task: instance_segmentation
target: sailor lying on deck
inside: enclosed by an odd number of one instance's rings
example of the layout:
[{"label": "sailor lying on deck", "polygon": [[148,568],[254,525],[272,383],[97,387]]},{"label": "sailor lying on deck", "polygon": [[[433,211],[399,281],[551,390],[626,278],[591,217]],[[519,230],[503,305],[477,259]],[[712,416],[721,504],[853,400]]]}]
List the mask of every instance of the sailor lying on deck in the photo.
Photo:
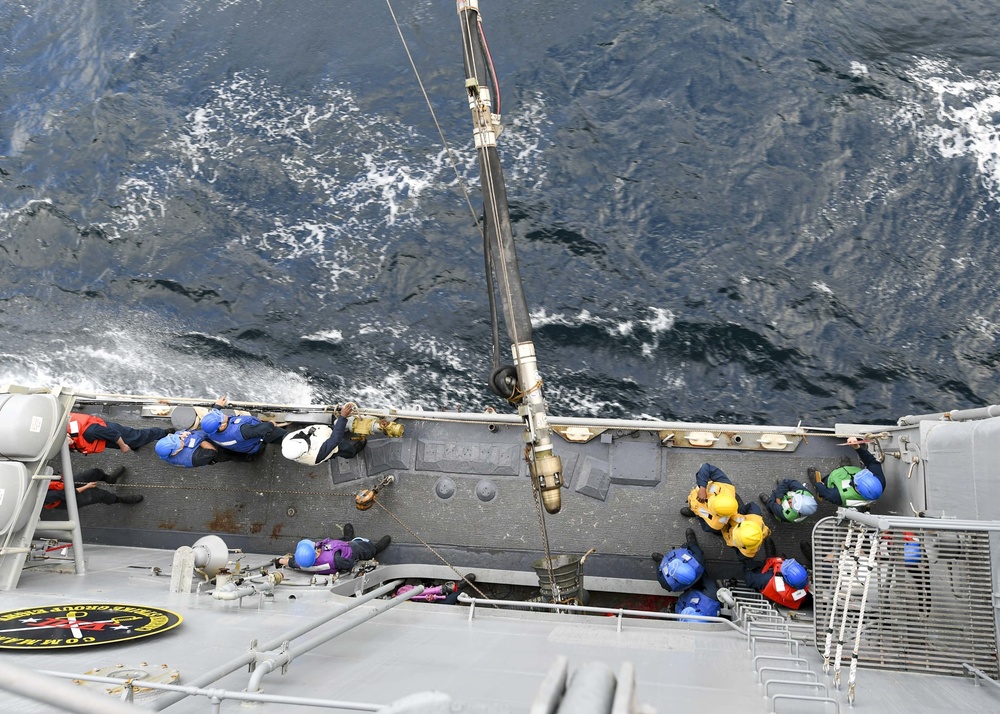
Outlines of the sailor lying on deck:
[{"label": "sailor lying on deck", "polygon": [[353,524],[348,523],[343,526],[343,540],[329,538],[316,541],[304,539],[298,543],[294,556],[286,555],[272,561],[277,568],[286,566],[311,573],[326,574],[351,571],[357,562],[374,558],[388,547],[392,538],[386,534],[374,545],[369,539],[354,536]]},{"label": "sailor lying on deck", "polygon": [[353,412],[355,404],[349,402],[343,406],[332,428],[325,425],[314,425],[289,433],[281,442],[282,455],[286,458],[305,465],[314,465],[325,462],[334,457],[349,459],[354,457],[366,447],[366,438],[354,439],[346,435],[347,427],[347,419]]},{"label": "sailor lying on deck", "polygon": [[201,430],[195,430],[169,434],[156,442],[155,451],[162,460],[170,464],[186,468],[190,468],[214,464],[219,462],[232,460],[237,455],[224,449],[218,447],[207,440],[205,432]]},{"label": "sailor lying on deck", "polygon": [[268,421],[262,421],[251,415],[230,415],[220,411],[228,405],[228,398],[224,395],[216,400],[215,407],[201,418],[200,427],[207,434],[207,439],[216,445],[231,451],[252,455],[258,455],[262,453],[266,444],[282,441],[288,431]]},{"label": "sailor lying on deck", "polygon": [[[97,482],[115,484],[125,473],[125,467],[119,467],[114,473],[109,475],[99,468],[85,469],[74,476],[84,483],[75,487],[77,508],[80,508],[98,503],[111,504],[121,503],[131,505],[139,503],[144,500],[141,494],[121,495],[97,487]],[[66,509],[65,494],[65,485],[60,476],[56,476],[50,481],[44,501],[43,508],[48,509]]]},{"label": "sailor lying on deck", "polygon": [[71,412],[67,428],[67,436],[70,450],[85,454],[100,453],[107,447],[118,449],[125,453],[142,447],[167,435],[167,430],[157,427],[138,429],[113,422],[108,422],[92,414]]}]

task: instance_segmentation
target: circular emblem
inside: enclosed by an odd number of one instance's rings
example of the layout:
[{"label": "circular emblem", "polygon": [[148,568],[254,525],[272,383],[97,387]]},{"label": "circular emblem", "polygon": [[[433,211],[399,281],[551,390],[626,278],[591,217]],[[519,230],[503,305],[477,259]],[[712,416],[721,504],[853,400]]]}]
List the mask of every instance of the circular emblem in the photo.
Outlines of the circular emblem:
[{"label": "circular emblem", "polygon": [[155,635],[170,630],[181,623],[182,617],[176,613],[156,608],[132,605],[91,603],[35,607],[9,611],[0,613],[0,648],[33,650],[78,647],[112,643]]}]

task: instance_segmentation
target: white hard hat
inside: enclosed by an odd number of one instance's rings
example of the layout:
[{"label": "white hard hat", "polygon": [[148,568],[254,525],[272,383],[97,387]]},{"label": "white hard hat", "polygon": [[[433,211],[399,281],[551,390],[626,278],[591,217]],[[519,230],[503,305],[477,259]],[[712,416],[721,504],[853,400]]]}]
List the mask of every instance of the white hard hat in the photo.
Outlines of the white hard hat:
[{"label": "white hard hat", "polygon": [[307,440],[290,434],[283,439],[281,447],[282,454],[286,459],[294,460],[307,453],[309,445]]}]

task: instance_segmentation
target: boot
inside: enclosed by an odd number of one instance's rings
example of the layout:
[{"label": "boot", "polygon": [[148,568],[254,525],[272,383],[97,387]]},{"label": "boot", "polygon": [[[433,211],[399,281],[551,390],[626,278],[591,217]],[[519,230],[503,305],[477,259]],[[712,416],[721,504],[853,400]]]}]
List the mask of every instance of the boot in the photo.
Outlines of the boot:
[{"label": "boot", "polygon": [[822,473],[815,467],[807,467],[806,471],[806,475],[807,483],[813,482],[818,483],[822,481]]},{"label": "boot", "polygon": [[391,536],[385,535],[375,544],[375,548],[376,556],[382,552],[390,545],[391,541]]},{"label": "boot", "polygon": [[698,545],[696,533],[694,529],[688,528],[685,532],[685,537],[687,545]]},{"label": "boot", "polygon": [[651,554],[651,558],[658,566],[664,557],[662,553],[655,553],[655,552]]},{"label": "boot", "polygon": [[353,524],[349,523],[344,524],[342,529],[343,533],[343,539],[346,541],[352,541],[355,537],[355,530]]},{"label": "boot", "polygon": [[140,494],[135,494],[133,495],[121,495],[117,497],[117,503],[121,503],[125,504],[130,505],[138,504],[144,500],[144,496]]},{"label": "boot", "polygon": [[680,509],[680,515],[687,517],[692,517],[695,515],[689,506],[686,505]]},{"label": "boot", "polygon": [[773,541],[772,537],[768,537],[764,542],[764,546],[765,554],[766,558],[773,558],[777,556],[776,550],[776,546]]},{"label": "boot", "polygon": [[800,548],[804,557],[806,558],[807,564],[811,566],[813,561],[813,552],[812,545],[810,541],[801,541],[800,544]]},{"label": "boot", "polygon": [[110,474],[105,474],[103,481],[109,484],[114,484],[118,482],[123,476],[126,472],[126,466],[119,466],[115,471]]},{"label": "boot", "polygon": [[767,507],[769,507],[771,500],[769,495],[762,492],[759,495],[759,501]]}]

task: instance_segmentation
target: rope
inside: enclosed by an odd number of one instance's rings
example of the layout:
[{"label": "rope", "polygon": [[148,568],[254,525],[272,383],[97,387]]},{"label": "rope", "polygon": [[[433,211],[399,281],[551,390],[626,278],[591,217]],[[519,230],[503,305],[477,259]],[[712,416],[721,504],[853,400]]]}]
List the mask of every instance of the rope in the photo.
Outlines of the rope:
[{"label": "rope", "polygon": [[858,658],[864,618],[868,596],[869,585],[874,569],[879,541],[874,534],[871,539],[871,545],[866,564],[867,567],[858,617],[857,627],[850,664],[848,695],[849,702],[853,704],[855,693],[855,686]]},{"label": "rope", "polygon": [[458,184],[465,199],[475,224],[479,228],[478,216],[471,202],[471,198],[466,190],[459,172],[457,162],[446,139],[414,61],[406,42],[400,26],[392,7],[390,0],[386,0],[387,6],[401,40],[403,47],[429,110],[453,169],[455,173]]},{"label": "rope", "polygon": [[844,638],[850,607],[850,602],[853,591],[864,543],[865,528],[858,525],[859,534],[853,555],[848,556],[845,552],[841,561],[841,566],[849,560],[850,570],[845,589],[844,604],[837,644],[834,665],[834,684],[839,690]]}]

